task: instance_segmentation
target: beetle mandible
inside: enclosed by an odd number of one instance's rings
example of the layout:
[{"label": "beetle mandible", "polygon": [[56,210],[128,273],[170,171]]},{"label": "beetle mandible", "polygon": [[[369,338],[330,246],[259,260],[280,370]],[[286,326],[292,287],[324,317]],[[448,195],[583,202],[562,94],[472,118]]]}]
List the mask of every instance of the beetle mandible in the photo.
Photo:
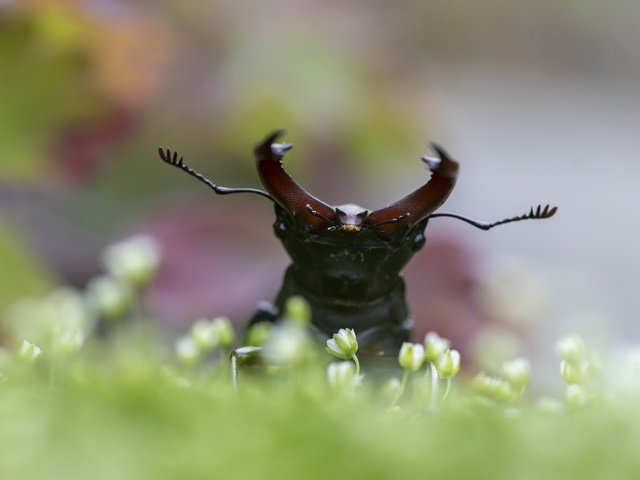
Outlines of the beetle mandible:
[{"label": "beetle mandible", "polygon": [[445,202],[455,185],[459,167],[443,148],[432,142],[431,147],[439,157],[422,156],[432,174],[425,184],[402,199],[381,209],[370,211],[354,204],[331,206],[309,194],[288,175],[282,164],[283,156],[293,145],[275,142],[285,133],[280,129],[270,134],[256,145],[254,150],[258,174],[266,191],[252,188],[230,188],[217,185],[184,163],[182,157],[168,149],[158,148],[163,161],[188,173],[206,184],[218,194],[251,193],[267,198],[274,203],[276,219],[273,229],[292,260],[284,275],[283,283],[273,304],[262,302],[249,325],[264,321],[274,322],[278,319],[287,299],[295,295],[301,296],[309,303],[312,313],[312,328],[319,337],[327,338],[341,327],[355,329],[362,350],[377,354],[395,355],[403,342],[408,340],[411,327],[401,270],[426,241],[424,231],[429,220],[436,217],[453,217],[483,230],[517,221],[549,218],[556,213],[557,207],[539,206],[525,214],[490,223],[478,222],[454,213],[433,213]]}]

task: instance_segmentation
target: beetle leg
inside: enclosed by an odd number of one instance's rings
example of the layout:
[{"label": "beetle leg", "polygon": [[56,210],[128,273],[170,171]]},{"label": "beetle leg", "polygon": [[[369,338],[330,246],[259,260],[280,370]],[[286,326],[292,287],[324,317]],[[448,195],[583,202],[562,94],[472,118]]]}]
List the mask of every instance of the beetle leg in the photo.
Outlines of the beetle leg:
[{"label": "beetle leg", "polygon": [[535,209],[532,207],[529,212],[525,214],[504,219],[493,223],[479,222],[457,214],[447,213],[438,213],[430,215],[429,218],[440,217],[447,217],[459,219],[475,227],[486,231],[496,226],[519,221],[551,218],[557,211],[558,207],[547,205],[543,208],[542,205],[538,205]]},{"label": "beetle leg", "polygon": [[274,200],[268,193],[258,189],[250,188],[232,188],[216,185],[203,175],[185,164],[182,155],[179,159],[177,152],[173,152],[169,149],[158,148],[159,155],[164,162],[177,168],[196,178],[204,183],[212,189],[218,194],[247,193],[252,193],[260,195],[272,201]]}]

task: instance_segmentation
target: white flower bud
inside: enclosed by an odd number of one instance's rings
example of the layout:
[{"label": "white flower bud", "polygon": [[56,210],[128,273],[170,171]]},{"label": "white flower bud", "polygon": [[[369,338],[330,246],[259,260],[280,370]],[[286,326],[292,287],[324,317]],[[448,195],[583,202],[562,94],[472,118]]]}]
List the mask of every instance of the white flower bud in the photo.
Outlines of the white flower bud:
[{"label": "white flower bud", "polygon": [[456,350],[448,350],[435,362],[436,369],[438,372],[439,377],[444,379],[448,378],[452,378],[459,372],[460,368],[460,353]]},{"label": "white flower bud", "polygon": [[565,394],[565,402],[567,406],[574,409],[578,409],[586,406],[588,400],[586,391],[580,386],[575,384],[570,384],[572,385],[568,385]]},{"label": "white flower bud", "polygon": [[334,362],[328,365],[327,370],[327,377],[329,385],[336,390],[341,390],[355,386],[356,378],[355,363],[348,361],[343,361],[341,362]]},{"label": "white flower bud", "polygon": [[249,327],[245,335],[244,343],[248,346],[256,346],[254,347],[262,346],[268,337],[273,327],[273,324],[269,322],[260,322]]},{"label": "white flower bud", "polygon": [[309,358],[312,351],[311,342],[306,329],[299,325],[285,322],[272,328],[269,336],[262,346],[261,354],[267,363],[278,365],[298,365],[303,363]]},{"label": "white flower bud", "polygon": [[398,357],[399,364],[403,369],[411,371],[416,371],[420,369],[424,361],[424,346],[421,344],[416,344],[408,342],[404,342],[400,350]]},{"label": "white flower bud", "polygon": [[518,390],[522,390],[528,385],[530,377],[530,372],[531,370],[529,362],[523,358],[520,358],[507,362],[502,365],[501,372],[502,377],[514,388]]},{"label": "white flower bud", "polygon": [[339,358],[346,360],[351,359],[356,353],[358,349],[358,345],[355,333],[353,329],[340,329],[338,333],[334,334],[332,339],[327,340],[326,347],[327,352]]},{"label": "white flower bud", "polygon": [[217,330],[218,334],[219,343],[221,347],[226,348],[232,346],[235,340],[235,331],[230,321],[227,317],[220,316],[213,319],[212,322]]},{"label": "white flower bud", "polygon": [[37,345],[33,344],[27,340],[24,340],[18,352],[18,359],[27,363],[34,363],[42,354],[42,350]]},{"label": "white flower bud", "polygon": [[557,343],[556,350],[560,357],[567,362],[579,365],[587,360],[586,349],[583,339],[577,335],[572,335],[562,339]]},{"label": "white flower bud", "polygon": [[398,378],[392,377],[385,382],[382,387],[380,391],[381,396],[389,402],[391,402],[397,398],[400,394],[400,390],[402,389],[402,385],[400,380]]},{"label": "white flower bud", "polygon": [[585,379],[587,367],[587,364],[583,362],[584,363],[577,364],[564,360],[560,363],[560,369],[561,375],[564,381],[568,384],[574,384],[579,385],[583,383]]},{"label": "white flower bud", "polygon": [[306,326],[311,323],[311,311],[308,303],[302,296],[293,296],[287,300],[284,306],[284,314],[287,319],[299,325]]},{"label": "white flower bud", "polygon": [[515,400],[518,396],[509,383],[501,379],[489,376],[483,373],[479,373],[472,381],[472,387],[480,394],[500,403],[509,403]]},{"label": "white flower bud", "polygon": [[66,355],[74,353],[81,349],[85,341],[85,336],[83,332],[71,330],[58,330],[53,333],[51,349],[54,354]]},{"label": "white flower bud", "polygon": [[435,363],[450,347],[450,341],[441,337],[435,332],[430,332],[425,335],[424,341],[425,359],[431,363]]},{"label": "white flower bud", "polygon": [[110,273],[115,276],[124,279],[134,286],[140,286],[149,282],[155,273],[159,263],[159,249],[157,243],[152,237],[144,235],[137,235],[110,246],[103,253],[102,259],[105,266]]},{"label": "white flower bud", "polygon": [[90,313],[84,296],[78,291],[71,288],[63,287],[58,289],[48,296],[44,301],[44,308],[47,309],[49,326],[51,328],[58,328],[74,330],[84,330],[90,327],[93,323],[93,319]]},{"label": "white flower bud", "polygon": [[175,352],[177,357],[180,362],[186,365],[195,365],[200,359],[201,355],[201,351],[197,342],[190,336],[183,336],[176,341],[175,348]]},{"label": "white flower bud", "polygon": [[536,401],[535,405],[535,409],[539,412],[546,414],[553,415],[558,414],[563,412],[564,408],[563,404],[558,400],[554,398],[550,397],[541,397]]},{"label": "white flower bud", "polygon": [[218,328],[209,320],[202,319],[195,322],[190,329],[190,335],[200,349],[207,351],[214,349],[218,345],[219,341]]},{"label": "white flower bud", "polygon": [[87,290],[89,299],[96,307],[97,311],[105,317],[110,319],[122,317],[127,312],[131,305],[132,299],[132,295],[130,289],[126,283],[113,276],[108,275],[105,275],[92,279],[87,286]]}]

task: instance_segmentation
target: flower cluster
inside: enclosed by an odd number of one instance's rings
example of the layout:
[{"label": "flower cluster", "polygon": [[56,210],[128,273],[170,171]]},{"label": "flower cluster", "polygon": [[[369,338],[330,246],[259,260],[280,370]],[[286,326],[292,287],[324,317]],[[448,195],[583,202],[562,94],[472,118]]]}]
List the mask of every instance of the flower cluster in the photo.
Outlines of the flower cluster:
[{"label": "flower cluster", "polygon": [[513,404],[522,398],[530,379],[530,372],[531,370],[529,362],[523,358],[519,358],[503,363],[498,376],[492,376],[482,372],[476,375],[472,381],[472,386],[475,391],[482,398],[503,405]]},{"label": "flower cluster", "polygon": [[574,409],[584,407],[587,403],[588,397],[585,385],[593,366],[591,362],[583,339],[577,335],[572,335],[563,338],[556,344],[556,351],[561,359],[560,368],[560,373],[567,386],[565,393],[565,402],[569,407]]},{"label": "flower cluster", "polygon": [[176,355],[180,362],[185,365],[194,365],[198,363],[208,354],[217,348],[227,349],[231,347],[235,339],[235,333],[229,319],[225,317],[217,317],[211,320],[205,319],[200,319],[193,324],[187,335],[180,338],[176,341],[175,348]]},{"label": "flower cluster", "polygon": [[429,365],[431,375],[430,398],[430,405],[432,409],[436,408],[438,401],[438,383],[440,378],[446,380],[446,389],[441,399],[445,400],[450,390],[452,378],[456,376],[460,369],[460,353],[456,350],[450,349],[450,342],[434,332],[429,332],[425,337],[423,344],[406,342],[401,346],[398,356],[398,362],[404,371],[401,382],[388,383],[385,388],[389,390],[394,384],[395,393],[392,398],[392,408],[396,408],[397,403],[404,391],[410,374],[419,371],[425,363]]}]

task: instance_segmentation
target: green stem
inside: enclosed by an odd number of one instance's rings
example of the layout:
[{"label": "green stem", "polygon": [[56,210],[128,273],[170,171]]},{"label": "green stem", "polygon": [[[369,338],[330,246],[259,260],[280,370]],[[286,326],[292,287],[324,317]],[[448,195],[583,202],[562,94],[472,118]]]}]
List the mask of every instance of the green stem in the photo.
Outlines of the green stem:
[{"label": "green stem", "polygon": [[410,372],[409,370],[405,370],[402,378],[400,387],[393,400],[391,404],[391,408],[395,406],[402,395],[406,386],[406,385]]},{"label": "green stem", "polygon": [[434,364],[430,362],[431,376],[431,381],[430,404],[429,406],[430,410],[435,411],[437,407],[438,399],[438,382],[439,378],[437,370]]},{"label": "green stem", "polygon": [[444,402],[448,396],[448,395],[450,391],[452,382],[451,381],[451,377],[447,377],[445,391],[442,397],[441,401]]},{"label": "green stem", "polygon": [[356,355],[354,354],[352,357],[353,362],[354,360],[356,370],[355,372],[355,376],[356,380],[359,376],[360,372],[360,364],[358,359]]}]

